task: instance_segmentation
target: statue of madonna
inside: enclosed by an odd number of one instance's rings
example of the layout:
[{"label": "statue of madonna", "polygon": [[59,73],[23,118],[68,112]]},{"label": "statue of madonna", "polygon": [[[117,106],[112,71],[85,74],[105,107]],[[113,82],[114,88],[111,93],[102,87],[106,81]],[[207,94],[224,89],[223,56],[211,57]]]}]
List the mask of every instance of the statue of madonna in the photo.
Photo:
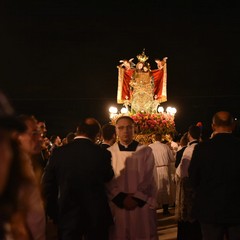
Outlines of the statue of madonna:
[{"label": "statue of madonna", "polygon": [[128,61],[126,60],[121,60],[122,64],[118,67],[119,71],[118,80],[118,98],[117,96],[118,103],[126,103],[126,101],[131,104],[131,112],[135,113],[139,112],[143,112],[150,113],[154,112],[159,104],[167,100],[166,91],[166,57],[162,60],[156,59],[155,62],[157,63],[158,69],[154,70],[150,70],[150,65],[147,61],[148,58],[143,50],[142,54],[138,55],[137,57],[139,61],[136,65],[132,63],[133,58]]}]

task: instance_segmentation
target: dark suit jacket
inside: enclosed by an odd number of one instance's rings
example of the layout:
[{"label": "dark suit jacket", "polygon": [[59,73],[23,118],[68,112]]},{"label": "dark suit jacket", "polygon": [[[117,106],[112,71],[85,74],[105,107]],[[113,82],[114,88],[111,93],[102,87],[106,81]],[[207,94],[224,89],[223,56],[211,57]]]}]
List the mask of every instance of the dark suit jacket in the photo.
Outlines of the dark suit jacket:
[{"label": "dark suit jacket", "polygon": [[240,159],[239,155],[240,147],[240,140],[231,134],[225,133],[215,135],[212,139],[205,142],[199,143],[194,150],[189,168],[189,178],[196,192],[196,197],[193,212],[194,210],[195,215],[199,221],[204,223],[227,224],[240,224]]},{"label": "dark suit jacket", "polygon": [[179,151],[177,151],[176,155],[175,168],[177,168],[181,161],[181,160],[183,153],[187,146],[182,147]]},{"label": "dark suit jacket", "polygon": [[81,138],[82,139],[76,139],[71,143],[59,148],[55,149],[51,157],[47,166],[42,180],[44,192],[46,199],[46,210],[48,215],[57,222],[62,235],[67,236],[66,231],[70,234],[75,233],[79,235],[83,232],[95,231],[96,229],[105,228],[112,223],[112,218],[105,190],[105,183],[111,180],[114,174],[111,164],[111,156],[110,152],[91,142],[90,140]]},{"label": "dark suit jacket", "polygon": [[103,143],[99,146],[101,146],[101,148],[106,149],[110,147],[110,145]]}]

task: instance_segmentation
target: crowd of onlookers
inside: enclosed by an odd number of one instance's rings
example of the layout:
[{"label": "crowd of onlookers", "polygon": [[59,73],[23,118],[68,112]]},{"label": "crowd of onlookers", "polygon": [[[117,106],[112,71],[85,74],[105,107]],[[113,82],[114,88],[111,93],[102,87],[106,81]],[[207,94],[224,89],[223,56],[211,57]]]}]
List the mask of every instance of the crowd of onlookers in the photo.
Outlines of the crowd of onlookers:
[{"label": "crowd of onlookers", "polygon": [[73,240],[77,239],[92,240],[100,239],[133,240],[157,240],[157,209],[162,209],[164,215],[170,215],[169,207],[174,207],[178,226],[177,239],[212,240],[219,239],[240,240],[240,191],[238,182],[240,162],[238,158],[238,152],[240,145],[240,139],[233,134],[234,122],[230,113],[225,111],[218,112],[213,116],[212,123],[213,132],[210,138],[203,140],[201,136],[201,127],[192,124],[181,137],[177,143],[169,136],[167,143],[163,140],[164,136],[159,133],[154,135],[154,141],[148,144],[142,145],[134,139],[134,120],[128,116],[123,116],[117,119],[115,126],[109,123],[102,126],[95,118],[84,118],[76,127],[76,131],[68,134],[63,139],[58,135],[47,136],[47,129],[45,123],[37,120],[33,115],[23,115],[16,116],[12,107],[5,96],[0,92],[0,239],[7,240],[43,240],[48,239]]},{"label": "crowd of onlookers", "polygon": [[71,142],[75,138],[75,133],[69,133],[63,140],[58,136],[54,136],[47,137],[47,131],[45,123],[37,120],[34,115],[16,115],[9,101],[3,93],[0,93],[0,239],[46,239],[46,222],[47,222],[43,192],[41,181],[43,173],[52,152],[55,148]]}]

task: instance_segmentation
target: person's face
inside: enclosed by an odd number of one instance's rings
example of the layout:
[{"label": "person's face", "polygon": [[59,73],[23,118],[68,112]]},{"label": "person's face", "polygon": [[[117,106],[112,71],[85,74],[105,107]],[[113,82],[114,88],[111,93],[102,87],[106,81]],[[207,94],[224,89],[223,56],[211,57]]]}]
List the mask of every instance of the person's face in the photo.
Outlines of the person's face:
[{"label": "person's face", "polygon": [[58,147],[59,146],[62,144],[61,139],[58,135],[55,142],[55,143]]},{"label": "person's face", "polygon": [[47,133],[47,129],[45,123],[43,122],[38,122],[38,126],[43,136],[45,137]]},{"label": "person's face", "polygon": [[128,145],[129,144],[132,142],[134,134],[134,124],[128,119],[123,119],[125,118],[121,119],[120,119],[116,125],[116,132],[119,139],[120,143]]},{"label": "person's face", "polygon": [[43,137],[42,145],[42,149],[47,149],[49,147],[50,143],[49,139],[46,137],[44,139]]},{"label": "person's face", "polygon": [[143,67],[143,63],[138,63],[137,65],[137,69],[141,70]]},{"label": "person's face", "polygon": [[148,72],[148,68],[144,66],[143,69],[144,72]]},{"label": "person's face", "polygon": [[19,139],[22,149],[27,153],[31,155],[39,154],[41,152],[42,148],[42,143],[43,139],[42,138],[40,128],[39,130],[37,123],[34,121],[30,120],[26,122],[27,128],[26,132],[23,133],[19,135]]},{"label": "person's face", "polygon": [[0,142],[0,195],[4,190],[6,186],[8,180],[9,170],[11,165],[12,159],[12,155],[13,155],[9,140],[7,139],[1,139]]}]

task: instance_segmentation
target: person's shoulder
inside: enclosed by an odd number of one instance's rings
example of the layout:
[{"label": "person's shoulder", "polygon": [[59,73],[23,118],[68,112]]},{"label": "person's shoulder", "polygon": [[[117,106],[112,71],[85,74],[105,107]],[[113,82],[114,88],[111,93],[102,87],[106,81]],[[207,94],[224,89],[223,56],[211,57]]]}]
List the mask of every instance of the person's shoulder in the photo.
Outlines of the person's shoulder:
[{"label": "person's shoulder", "polygon": [[155,147],[157,144],[157,142],[152,142],[154,143],[150,143],[148,146],[151,148],[155,148]]},{"label": "person's shoulder", "polygon": [[167,149],[165,150],[170,150],[170,148],[167,144],[157,141],[156,141],[148,146],[151,147],[152,145],[152,147],[160,150],[165,149],[163,150]]},{"label": "person's shoulder", "polygon": [[154,146],[158,146],[162,144],[161,142],[157,141],[154,142],[149,144],[148,146],[150,147]]},{"label": "person's shoulder", "polygon": [[54,148],[50,155],[50,158],[53,159],[58,159],[63,158],[69,154],[72,150],[73,148],[73,144],[71,143],[58,147]]},{"label": "person's shoulder", "polygon": [[213,143],[217,145],[217,144],[222,145],[220,144],[225,144],[229,146],[233,146],[234,145],[235,147],[239,147],[240,145],[240,138],[234,135],[235,134],[224,133],[226,134],[222,133],[224,134],[217,134],[211,139]]},{"label": "person's shoulder", "polygon": [[172,141],[171,144],[172,147],[174,148],[178,148],[178,146],[179,146],[177,142]]},{"label": "person's shoulder", "polygon": [[214,144],[214,140],[212,139],[209,139],[202,141],[195,145],[194,150],[195,151],[209,151],[207,150],[212,148]]},{"label": "person's shoulder", "polygon": [[62,146],[56,147],[52,149],[52,153],[50,154],[55,155],[56,155],[63,152],[61,151],[64,151],[65,147],[65,146],[66,145]]},{"label": "person's shoulder", "polygon": [[135,152],[140,154],[144,152],[147,153],[151,153],[152,152],[152,148],[148,145],[145,145],[139,144],[136,150],[137,151]]},{"label": "person's shoulder", "polygon": [[96,149],[101,148],[100,145],[95,143],[91,140],[87,138],[78,138],[73,141],[73,142],[69,144],[69,149]]},{"label": "person's shoulder", "polygon": [[108,148],[103,147],[99,144],[92,143],[92,146],[93,150],[94,150],[100,153],[105,153],[110,151],[107,150]]},{"label": "person's shoulder", "polygon": [[102,142],[99,146],[103,149],[106,149],[110,147],[110,145],[103,143]]},{"label": "person's shoulder", "polygon": [[181,153],[185,151],[183,150],[185,150],[187,146],[184,146],[176,152],[176,154],[180,154]]},{"label": "person's shoulder", "polygon": [[118,143],[119,142],[115,142],[115,143],[106,149],[109,151],[114,151],[119,150]]},{"label": "person's shoulder", "polygon": [[227,138],[233,139],[231,140],[239,143],[240,143],[240,137],[236,136],[236,135],[232,133],[230,134],[224,134],[229,137]]}]

